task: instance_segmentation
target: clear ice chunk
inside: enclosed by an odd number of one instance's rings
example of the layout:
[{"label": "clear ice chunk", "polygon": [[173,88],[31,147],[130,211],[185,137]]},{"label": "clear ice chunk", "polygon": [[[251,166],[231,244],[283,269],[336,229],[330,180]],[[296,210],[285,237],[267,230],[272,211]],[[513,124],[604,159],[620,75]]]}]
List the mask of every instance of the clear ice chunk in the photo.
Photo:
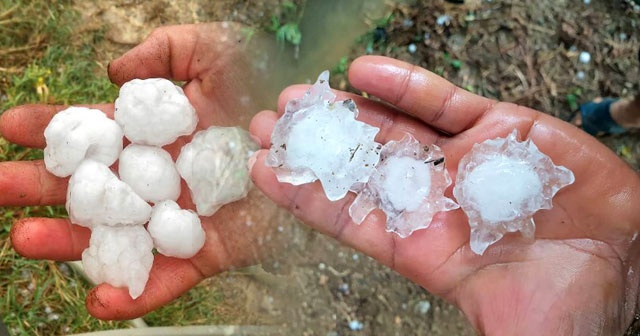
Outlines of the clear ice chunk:
[{"label": "clear ice chunk", "polygon": [[203,246],[205,242],[205,233],[201,226],[201,222],[197,214],[190,210],[184,210],[180,208],[178,204],[169,200],[155,204],[147,229],[153,240],[155,248],[163,255],[185,259],[193,257]]},{"label": "clear ice chunk", "polygon": [[84,159],[92,159],[103,163],[108,166],[115,162],[123,148],[123,132],[116,122],[108,118],[104,113],[99,110],[82,107],[69,107],[55,115],[45,129],[44,134],[46,141],[46,146],[44,150],[44,159],[46,170],[59,177],[65,177],[71,175]]},{"label": "clear ice chunk", "polygon": [[90,228],[101,225],[113,226],[118,225],[141,225],[146,223],[151,215],[151,206],[141,198],[125,183],[119,180],[115,174],[104,164],[91,160],[84,160],[70,179],[67,194],[66,208],[72,223]]},{"label": "clear ice chunk", "polygon": [[220,127],[212,126],[206,130],[197,132],[190,143],[184,146],[176,162],[178,171],[187,183],[198,213],[202,216],[211,216],[221,207],[225,204],[233,202],[245,197],[250,189],[251,183],[246,162],[259,147],[251,140],[248,132],[238,127]]},{"label": "clear ice chunk", "polygon": [[98,225],[92,229],[89,247],[82,252],[82,261],[85,271],[90,279],[97,284],[106,283],[116,287],[128,287],[130,296],[135,299],[141,295],[146,285],[153,262],[153,242],[149,234],[142,225],[130,226],[108,226]]},{"label": "clear ice chunk", "polygon": [[115,102],[114,120],[123,128],[125,136],[132,142],[145,145],[162,146],[172,143],[180,136],[192,134],[197,126],[198,119],[195,109],[189,101],[181,87],[174,85],[171,81],[161,78],[152,78],[148,79],[135,79],[128,82],[123,85]]},{"label": "clear ice chunk", "polygon": [[445,167],[443,153],[437,145],[427,146],[421,144],[411,136],[406,136],[400,141],[391,141],[382,147],[379,164],[367,183],[358,193],[356,198],[349,209],[349,214],[355,223],[360,224],[371,211],[376,208],[383,210],[387,218],[386,231],[394,232],[403,238],[407,237],[415,230],[427,228],[436,212],[458,209],[458,205],[450,199],[444,196],[445,191],[452,181]]},{"label": "clear ice chunk", "polygon": [[533,216],[539,209],[552,209],[552,199],[558,190],[573,183],[575,179],[572,171],[562,166],[556,166],[547,155],[541,153],[535,144],[529,139],[522,142],[517,141],[517,131],[514,130],[508,137],[489,140],[476,144],[460,161],[455,186],[453,192],[455,197],[468,218],[471,231],[470,243],[472,251],[481,255],[489,246],[502,238],[505,233],[520,231],[523,236],[533,240],[535,230]]},{"label": "clear ice chunk", "polygon": [[335,95],[328,86],[329,72],[325,71],[319,76],[317,81],[302,98],[289,101],[286,106],[284,115],[276,123],[271,140],[272,144],[266,160],[267,165],[273,167],[279,181],[297,185],[313,182],[319,179],[329,200],[334,201],[342,198],[357,185],[367,182],[379,159],[380,144],[373,141],[379,129],[356,120],[358,110],[353,100],[335,101]]},{"label": "clear ice chunk", "polygon": [[167,200],[177,200],[181,192],[180,176],[173,160],[168,152],[161,148],[153,146],[130,144],[121,152],[118,164],[118,170],[121,180],[127,184],[144,200],[150,202],[155,203]]}]

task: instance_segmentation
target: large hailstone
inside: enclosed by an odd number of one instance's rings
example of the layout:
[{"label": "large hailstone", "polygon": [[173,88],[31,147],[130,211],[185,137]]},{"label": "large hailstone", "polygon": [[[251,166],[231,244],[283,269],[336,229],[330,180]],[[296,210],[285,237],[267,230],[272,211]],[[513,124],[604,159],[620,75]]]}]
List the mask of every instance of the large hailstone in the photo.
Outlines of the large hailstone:
[{"label": "large hailstone", "polygon": [[180,177],[172,158],[168,152],[159,147],[131,144],[124,149],[120,156],[118,169],[121,180],[129,185],[140,197],[146,201],[154,203],[166,200],[177,200],[180,194],[181,187],[180,182]]},{"label": "large hailstone", "polygon": [[115,112],[114,116],[117,123],[121,125],[127,138],[133,142],[139,144],[158,146],[163,146],[174,142],[179,136],[192,134],[195,129],[198,121],[196,112],[181,88],[168,80],[160,78],[153,78],[149,79],[135,79],[124,84],[120,89],[119,96],[115,102]]},{"label": "large hailstone", "polygon": [[565,167],[554,165],[550,158],[539,151],[536,145],[529,139],[523,142],[517,142],[515,129],[508,137],[489,140],[473,146],[472,150],[461,159],[453,193],[461,207],[467,215],[471,229],[470,246],[475,253],[481,254],[492,244],[502,238],[505,233],[519,231],[526,237],[534,238],[535,224],[532,217],[539,209],[552,209],[552,199],[558,190],[574,182],[574,174]]},{"label": "large hailstone", "polygon": [[445,189],[451,184],[451,179],[445,167],[443,151],[436,145],[428,146],[422,145],[411,136],[407,136],[400,141],[391,141],[382,147],[380,158],[380,162],[364,187],[360,191],[349,209],[350,215],[355,223],[360,224],[373,209],[380,208],[385,212],[387,218],[386,231],[396,233],[403,238],[409,236],[413,231],[428,227],[433,217],[437,212],[458,209],[458,205],[450,199],[444,196]]},{"label": "large hailstone", "polygon": [[277,122],[272,134],[270,151],[266,160],[267,165],[273,167],[279,181],[298,185],[320,180],[327,198],[332,201],[339,200],[358,185],[367,182],[379,159],[380,144],[373,140],[379,129],[356,120],[358,112],[353,100],[335,101],[335,95],[328,86],[329,72],[325,71],[319,76],[317,81],[301,99],[295,99],[288,102],[284,114]]},{"label": "large hailstone", "polygon": [[114,226],[119,225],[143,225],[149,220],[151,213],[151,206],[141,198],[125,183],[119,180],[115,174],[104,164],[91,160],[84,160],[70,179],[67,194],[66,208],[72,223],[91,228],[100,225]]},{"label": "large hailstone", "polygon": [[46,141],[46,146],[44,150],[44,161],[47,170],[58,177],[65,177],[71,175],[84,159],[91,159],[102,163],[108,166],[114,163],[122,150],[123,144],[123,131],[116,123],[99,110],[82,107],[69,107],[55,115],[45,129],[44,134]]},{"label": "large hailstone", "polygon": [[147,229],[153,240],[155,248],[163,255],[185,259],[193,257],[203,246],[205,242],[205,233],[201,226],[201,222],[197,214],[190,210],[184,210],[180,209],[179,205],[173,201],[166,201],[155,204]]},{"label": "large hailstone", "polygon": [[128,287],[130,296],[135,299],[141,295],[145,287],[153,261],[153,241],[142,225],[131,226],[108,226],[98,225],[92,229],[89,247],[82,252],[82,261],[85,271],[90,279],[97,284],[107,283],[115,287]]},{"label": "large hailstone", "polygon": [[212,126],[206,130],[197,132],[190,143],[184,146],[176,162],[177,168],[180,174],[188,184],[194,204],[195,203],[198,214],[202,216],[211,216],[221,207],[226,204],[244,198],[247,194],[251,185],[248,169],[246,163],[248,159],[259,147],[251,140],[247,131],[236,127],[220,127]]}]

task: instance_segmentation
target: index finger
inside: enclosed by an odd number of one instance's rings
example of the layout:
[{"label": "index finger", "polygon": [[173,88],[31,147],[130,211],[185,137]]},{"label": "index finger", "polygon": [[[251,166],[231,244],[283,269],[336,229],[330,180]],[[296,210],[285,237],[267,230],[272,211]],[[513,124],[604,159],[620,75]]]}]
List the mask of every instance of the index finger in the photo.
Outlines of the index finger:
[{"label": "index finger", "polygon": [[[10,142],[23,146],[33,148],[44,148],[46,144],[43,132],[55,114],[69,107],[62,105],[29,104],[11,108],[0,115],[0,135]],[[109,118],[113,118],[113,104],[97,104],[95,105],[76,105],[100,110],[106,114]]]},{"label": "index finger", "polygon": [[388,102],[407,113],[419,119],[433,127],[450,134],[456,134],[469,128],[497,103],[493,100],[479,96],[459,88],[445,79],[417,66],[393,59],[380,56],[363,56],[353,61],[349,69],[349,80],[353,86]]}]

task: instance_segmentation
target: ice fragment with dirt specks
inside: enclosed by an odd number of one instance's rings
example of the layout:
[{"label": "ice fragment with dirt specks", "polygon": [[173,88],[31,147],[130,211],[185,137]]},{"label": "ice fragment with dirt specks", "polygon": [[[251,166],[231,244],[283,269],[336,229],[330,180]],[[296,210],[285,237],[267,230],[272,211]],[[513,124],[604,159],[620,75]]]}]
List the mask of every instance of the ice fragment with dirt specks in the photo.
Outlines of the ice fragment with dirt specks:
[{"label": "ice fragment with dirt specks", "polygon": [[444,154],[438,146],[434,145],[430,146],[423,145],[409,135],[399,141],[391,141],[383,146],[380,155],[380,161],[368,182],[357,192],[357,196],[349,209],[349,213],[355,223],[360,224],[373,209],[380,208],[386,215],[386,230],[397,234],[401,237],[406,237],[416,230],[428,227],[434,215],[438,212],[452,210],[459,207],[455,202],[444,196],[444,192],[451,183],[451,179],[445,167]]},{"label": "ice fragment with dirt specks", "polygon": [[470,152],[461,159],[453,193],[461,207],[467,215],[471,229],[471,249],[478,254],[483,254],[488,247],[502,238],[505,233],[519,231],[527,238],[533,239],[535,230],[533,216],[539,209],[552,209],[552,199],[558,190],[574,182],[574,175],[570,170],[562,166],[556,166],[547,155],[539,151],[536,145],[529,139],[521,142],[517,140],[517,131],[514,131],[506,137],[489,140],[474,145]]},{"label": "ice fragment with dirt specks", "polygon": [[305,94],[302,98],[289,101],[286,106],[284,115],[277,121],[271,139],[272,144],[266,160],[267,165],[273,167],[279,181],[298,185],[319,180],[328,199],[332,201],[341,199],[352,189],[361,183],[367,182],[379,159],[381,145],[373,140],[380,129],[356,120],[358,110],[353,100],[335,101],[335,95],[328,86],[329,72],[325,71],[319,77],[317,81]]}]

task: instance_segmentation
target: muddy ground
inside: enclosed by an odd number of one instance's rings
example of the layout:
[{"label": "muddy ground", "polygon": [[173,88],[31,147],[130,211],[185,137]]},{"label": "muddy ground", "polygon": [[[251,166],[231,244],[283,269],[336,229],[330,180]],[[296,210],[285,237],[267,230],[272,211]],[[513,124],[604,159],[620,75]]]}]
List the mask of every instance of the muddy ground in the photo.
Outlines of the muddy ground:
[{"label": "muddy ground", "polygon": [[[369,33],[354,43],[350,58],[366,53],[389,55],[424,67],[442,75],[462,87],[488,97],[514,102],[541,110],[568,121],[574,114],[577,103],[599,96],[626,96],[638,91],[638,64],[637,60],[639,17],[622,1],[593,1],[587,6],[582,0],[494,1],[467,0],[463,6],[439,1],[423,1],[411,4],[388,5],[386,12],[392,16],[380,21],[367,18]],[[239,324],[285,324],[304,335],[472,335],[472,331],[459,311],[367,257],[313,232],[284,216],[282,234],[288,236],[289,246],[274,261],[259,267],[231,272],[207,281],[209,285],[225,288],[226,305],[243,310]],[[97,46],[98,62],[105,67],[108,62],[141,41],[154,27],[167,24],[206,22],[216,20],[238,21],[257,26],[269,26],[271,15],[277,15],[284,1],[276,0],[250,1],[215,1],[193,0],[188,2],[168,0],[146,2],[127,0],[106,0],[98,3],[78,1],[77,6],[86,15],[82,29],[97,29],[106,23],[106,40]],[[638,170],[640,163],[640,133],[601,139]],[[577,59],[581,51],[589,52],[592,59],[587,65]]]}]

